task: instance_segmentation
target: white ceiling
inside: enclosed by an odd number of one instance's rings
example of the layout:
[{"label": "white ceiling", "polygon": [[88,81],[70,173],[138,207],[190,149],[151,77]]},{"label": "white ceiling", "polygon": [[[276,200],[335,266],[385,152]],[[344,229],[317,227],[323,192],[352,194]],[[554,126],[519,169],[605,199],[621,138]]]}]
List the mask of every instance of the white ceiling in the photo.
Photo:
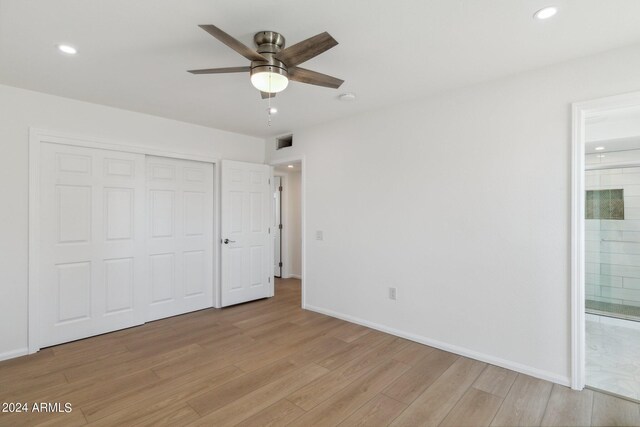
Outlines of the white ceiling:
[{"label": "white ceiling", "polygon": [[[640,0],[327,0],[323,1],[293,0],[0,0],[0,83],[262,137],[270,136],[410,99],[622,46],[640,42]],[[341,44],[302,66],[346,80],[339,91],[294,82],[272,102],[280,109],[271,126],[267,126],[266,102],[251,85],[247,74],[191,76],[186,69],[248,65],[248,61],[196,26],[213,23],[251,47],[253,33],[263,30],[281,31],[290,45],[326,30]],[[535,21],[531,14],[550,3],[561,7],[557,16],[547,21]],[[68,43],[78,47],[79,55],[70,58],[55,50],[56,43]],[[349,103],[337,101],[337,94],[354,91],[359,99]]]},{"label": "white ceiling", "polygon": [[[597,115],[587,119],[586,124],[586,154],[633,150],[640,149],[640,108],[636,107],[626,108],[604,111]],[[596,147],[603,147],[597,151]]]}]

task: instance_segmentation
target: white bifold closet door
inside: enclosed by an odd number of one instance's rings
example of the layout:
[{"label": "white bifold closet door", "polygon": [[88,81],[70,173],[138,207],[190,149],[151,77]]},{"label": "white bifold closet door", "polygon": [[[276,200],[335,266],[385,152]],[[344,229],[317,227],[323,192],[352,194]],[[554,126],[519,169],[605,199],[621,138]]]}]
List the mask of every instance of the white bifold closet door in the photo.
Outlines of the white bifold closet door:
[{"label": "white bifold closet door", "polygon": [[147,313],[148,321],[206,308],[213,306],[213,164],[199,162],[147,156],[147,240],[148,274],[150,289],[150,301]]},{"label": "white bifold closet door", "polygon": [[45,347],[137,325],[148,321],[210,307],[213,303],[213,164],[49,143],[44,142],[41,146],[38,297],[39,347]]},{"label": "white bifold closet door", "polygon": [[44,143],[41,147],[39,293],[40,346],[45,347],[140,324],[145,321],[146,293],[144,220],[145,198],[145,159],[143,155]]}]

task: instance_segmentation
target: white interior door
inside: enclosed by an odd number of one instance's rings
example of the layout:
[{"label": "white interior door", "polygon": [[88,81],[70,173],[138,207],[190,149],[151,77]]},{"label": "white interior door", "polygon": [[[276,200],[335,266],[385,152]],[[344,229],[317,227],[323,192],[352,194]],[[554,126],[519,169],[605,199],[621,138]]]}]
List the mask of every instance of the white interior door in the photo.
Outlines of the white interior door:
[{"label": "white interior door", "polygon": [[272,195],[270,181],[272,172],[271,166],[225,160],[221,162],[221,279],[221,306],[227,306],[270,296],[273,272],[272,263],[273,244],[270,233]]},{"label": "white interior door", "polygon": [[274,180],[273,191],[274,196],[273,199],[274,213],[273,217],[274,219],[273,223],[274,247],[274,276],[278,277],[282,277],[282,208],[282,178],[279,176],[273,176],[273,182]]},{"label": "white interior door", "polygon": [[147,227],[147,245],[150,291],[147,321],[172,316],[213,306],[213,226],[214,222],[213,201],[213,165],[209,163],[148,156],[147,163],[148,222]]},{"label": "white interior door", "polygon": [[39,302],[40,346],[45,347],[144,323],[146,289],[144,253],[144,188],[145,164],[143,155],[44,143],[41,145],[40,220]]}]

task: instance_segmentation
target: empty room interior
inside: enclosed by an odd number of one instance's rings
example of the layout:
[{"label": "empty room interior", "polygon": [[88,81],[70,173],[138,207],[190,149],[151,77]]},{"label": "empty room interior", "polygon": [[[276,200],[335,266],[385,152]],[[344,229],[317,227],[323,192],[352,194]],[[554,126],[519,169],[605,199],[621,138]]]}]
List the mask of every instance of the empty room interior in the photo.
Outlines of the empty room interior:
[{"label": "empty room interior", "polygon": [[404,1],[214,0],[0,0],[0,376],[0,426],[123,426],[136,425],[207,426],[640,426],[640,0],[408,0]]}]

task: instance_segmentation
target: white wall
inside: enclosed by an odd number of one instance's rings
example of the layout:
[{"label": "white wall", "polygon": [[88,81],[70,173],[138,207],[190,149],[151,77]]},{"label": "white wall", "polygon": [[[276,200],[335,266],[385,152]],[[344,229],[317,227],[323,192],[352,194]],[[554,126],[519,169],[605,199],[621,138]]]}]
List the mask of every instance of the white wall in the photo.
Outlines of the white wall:
[{"label": "white wall", "polygon": [[[307,129],[294,129],[294,147],[275,152],[270,141],[267,153],[271,160],[304,154],[306,161],[306,306],[346,317],[568,385],[570,372],[570,239],[571,103],[640,89],[640,45],[386,108]],[[398,287],[397,302],[387,299],[389,285]],[[315,230],[324,230],[324,241],[315,241]]]},{"label": "white wall", "polygon": [[285,216],[286,223],[283,225],[287,228],[288,266],[285,270],[289,277],[293,277],[300,278],[302,273],[301,264],[301,247],[302,243],[301,234],[301,172],[290,172],[287,176],[287,204]]},{"label": "white wall", "polygon": [[105,138],[119,142],[143,145],[170,151],[204,154],[221,158],[263,163],[264,157],[264,140],[151,116],[48,95],[0,85],[0,199],[2,203],[0,216],[0,359],[25,350],[27,346],[28,197],[28,132],[30,126],[84,136]]}]

